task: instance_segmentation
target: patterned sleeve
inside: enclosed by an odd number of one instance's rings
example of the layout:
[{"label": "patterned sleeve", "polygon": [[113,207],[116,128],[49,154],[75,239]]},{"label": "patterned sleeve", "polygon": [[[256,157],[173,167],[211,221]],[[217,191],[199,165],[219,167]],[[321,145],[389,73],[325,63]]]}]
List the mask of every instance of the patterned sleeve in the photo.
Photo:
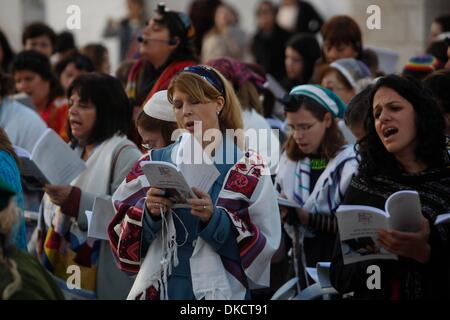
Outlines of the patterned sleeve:
[{"label": "patterned sleeve", "polygon": [[270,285],[270,265],[271,259],[279,245],[281,234],[281,224],[276,195],[269,171],[260,156],[254,153],[247,152],[246,157],[233,167],[228,174],[217,202],[217,207],[226,211],[231,220],[239,250],[241,261],[239,266],[233,261],[222,258],[226,269],[244,284],[248,284],[250,289]]},{"label": "patterned sleeve", "polygon": [[113,195],[113,202],[116,210],[116,214],[108,227],[108,232],[113,253],[121,270],[132,273],[138,273],[142,259],[141,252],[142,242],[144,209],[145,197],[149,187],[146,179],[140,167],[141,162],[150,160],[149,155],[145,155],[136,163],[125,179]]}]

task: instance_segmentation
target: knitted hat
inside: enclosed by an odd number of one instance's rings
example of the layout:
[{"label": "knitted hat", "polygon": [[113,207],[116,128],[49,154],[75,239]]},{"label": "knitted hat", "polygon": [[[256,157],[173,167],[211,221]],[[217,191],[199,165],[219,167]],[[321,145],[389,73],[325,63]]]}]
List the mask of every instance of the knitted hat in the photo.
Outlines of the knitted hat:
[{"label": "knitted hat", "polygon": [[289,95],[300,96],[306,96],[314,100],[324,107],[328,111],[331,113],[334,118],[338,117],[339,119],[343,117],[347,107],[345,103],[334,93],[332,91],[322,87],[318,85],[301,85],[293,88]]},{"label": "knitted hat", "polygon": [[411,57],[407,64],[404,67],[402,74],[404,75],[411,76],[419,80],[423,78],[437,69],[439,62],[436,58],[429,54],[421,55]]},{"label": "knitted hat", "polygon": [[11,197],[15,195],[16,194],[14,190],[7,184],[1,180],[0,181],[0,211],[4,210],[9,204]]},{"label": "knitted hat", "polygon": [[176,118],[171,104],[168,100],[167,95],[167,90],[163,90],[155,93],[145,104],[143,108],[144,112],[149,116],[153,118],[169,122],[176,122]]},{"label": "knitted hat", "polygon": [[366,64],[360,61],[353,58],[346,58],[344,59],[339,59],[330,64],[330,66],[338,70],[347,80],[351,85],[354,89],[357,85],[358,81],[372,77],[370,71]]}]

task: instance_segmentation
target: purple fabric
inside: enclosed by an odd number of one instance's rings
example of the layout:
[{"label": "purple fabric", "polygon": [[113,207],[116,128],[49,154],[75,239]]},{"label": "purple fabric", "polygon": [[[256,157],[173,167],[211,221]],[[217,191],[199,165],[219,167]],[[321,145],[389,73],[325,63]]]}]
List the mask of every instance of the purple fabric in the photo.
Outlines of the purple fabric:
[{"label": "purple fabric", "polygon": [[221,58],[215,59],[207,61],[206,64],[216,69],[224,75],[226,79],[232,83],[235,88],[240,86],[246,82],[250,81],[258,88],[262,88],[266,80],[263,76],[257,73],[247,64],[241,62],[235,59],[228,57],[223,57]]}]

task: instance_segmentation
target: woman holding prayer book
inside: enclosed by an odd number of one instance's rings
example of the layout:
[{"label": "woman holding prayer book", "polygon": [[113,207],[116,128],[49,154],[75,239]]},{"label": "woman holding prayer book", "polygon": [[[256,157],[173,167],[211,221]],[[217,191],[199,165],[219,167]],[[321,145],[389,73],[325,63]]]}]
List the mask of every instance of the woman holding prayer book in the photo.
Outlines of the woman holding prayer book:
[{"label": "woman holding prayer book", "polygon": [[[39,237],[38,254],[42,263],[53,275],[67,296],[73,298],[124,299],[132,284],[132,279],[118,269],[111,253],[109,242],[88,237],[88,224],[86,210],[91,211],[97,197],[107,198],[114,192],[134,163],[142,155],[136,146],[126,138],[126,133],[131,120],[131,108],[125,92],[119,81],[111,76],[93,73],[79,76],[73,81],[68,90],[69,108],[69,134],[71,146],[86,163],[86,169],[67,186],[46,185],[39,220]],[[66,286],[71,283],[68,279],[74,272],[71,266],[79,267],[81,280],[80,288],[72,289]],[[99,214],[114,214],[107,212],[100,212]],[[105,234],[108,226],[104,225]]]},{"label": "woman holding prayer book", "polygon": [[[164,190],[151,187],[143,180],[140,168],[131,172],[113,197],[117,212],[109,227],[109,237],[120,268],[131,273],[137,273],[137,277],[127,299],[249,299],[250,289],[269,285],[270,261],[280,241],[280,220],[276,203],[276,194],[271,181],[269,169],[260,156],[250,151],[246,152],[240,149],[242,132],[236,134],[235,130],[242,129],[241,109],[237,98],[231,86],[219,72],[207,66],[194,66],[186,68],[171,80],[168,91],[168,99],[172,103],[178,125],[186,131],[173,145],[157,150],[152,150],[146,160],[170,162],[179,168],[188,167],[195,172],[207,164],[218,175],[205,190],[191,188],[197,197],[189,199],[191,207],[174,209]],[[190,157],[184,157],[194,146],[194,153],[198,144],[202,164],[189,164]],[[195,173],[201,177],[203,169]],[[185,178],[190,175],[185,172]]]},{"label": "woman holding prayer book", "polygon": [[[429,92],[418,82],[411,78],[404,78],[394,75],[389,75],[378,80],[370,94],[371,107],[365,122],[366,135],[359,143],[358,151],[360,158],[359,173],[352,181],[342,204],[374,206],[383,210],[387,197],[400,190],[415,190],[419,193],[423,216],[421,228],[416,232],[404,232],[396,230],[379,230],[377,245],[398,256],[398,260],[373,260],[344,265],[339,238],[338,236],[330,274],[333,286],[341,293],[354,292],[355,299],[428,299],[433,298],[450,299],[450,228],[448,224],[433,225],[437,216],[450,211],[450,167],[445,142],[445,129],[444,116]],[[370,265],[378,266],[379,290],[370,290],[369,277],[374,275],[367,272]]]},{"label": "woman holding prayer book", "polygon": [[293,88],[285,102],[286,119],[291,132],[285,146],[285,152],[281,155],[279,170],[276,180],[277,187],[282,196],[303,207],[299,209],[289,209],[281,205],[282,218],[286,218],[285,229],[293,241],[294,254],[298,255],[301,262],[298,266],[294,258],[294,269],[299,277],[301,286],[307,286],[307,278],[302,276],[306,267],[315,267],[317,262],[331,261],[336,230],[336,221],[334,213],[343,200],[343,195],[357,169],[357,163],[353,147],[345,144],[345,140],[334,119],[343,115],[347,107],[338,96],[329,90],[315,85],[301,85]]}]

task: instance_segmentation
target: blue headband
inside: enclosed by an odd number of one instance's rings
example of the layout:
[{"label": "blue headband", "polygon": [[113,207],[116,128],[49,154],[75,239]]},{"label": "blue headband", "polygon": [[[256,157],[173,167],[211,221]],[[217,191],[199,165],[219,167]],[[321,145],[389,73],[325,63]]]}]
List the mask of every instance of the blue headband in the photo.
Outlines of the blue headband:
[{"label": "blue headband", "polygon": [[225,89],[224,85],[222,81],[215,71],[211,68],[207,66],[201,65],[198,65],[194,66],[190,66],[183,69],[183,72],[188,72],[196,74],[200,76],[217,90],[220,92],[223,97],[225,97]]}]

